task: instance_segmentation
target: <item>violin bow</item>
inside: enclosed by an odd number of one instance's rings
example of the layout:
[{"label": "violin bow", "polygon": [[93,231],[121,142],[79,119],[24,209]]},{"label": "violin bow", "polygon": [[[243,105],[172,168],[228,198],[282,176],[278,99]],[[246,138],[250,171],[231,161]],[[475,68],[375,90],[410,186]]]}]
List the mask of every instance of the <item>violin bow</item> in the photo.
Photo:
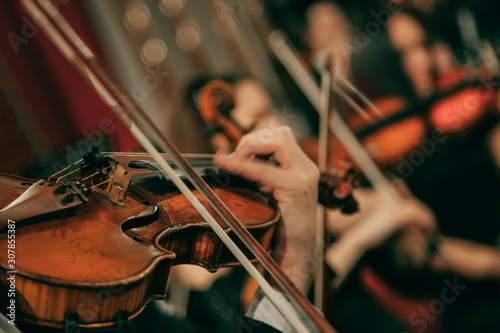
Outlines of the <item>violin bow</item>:
[{"label": "violin bow", "polygon": [[[337,70],[336,76],[336,80],[347,88],[370,108],[376,113],[378,117],[382,119],[387,118],[383,114],[378,107],[375,106],[371,100],[367,97],[348,80]],[[339,87],[333,87],[332,85],[332,90],[335,91],[344,98],[349,105],[354,108],[359,113],[358,106],[354,106],[354,105],[351,101],[350,97],[345,94]]]},{"label": "violin bow", "polygon": [[[22,5],[61,53],[84,77],[92,86],[103,101],[109,106],[137,140],[158,164],[159,168],[167,175],[190,202],[230,250],[237,259],[259,285],[263,291],[296,332],[312,332],[316,328],[322,332],[332,333],[336,332],[327,321],[300,292],[276,263],[241,223],[222,202],[204,180],[195,171],[172,143],[144,113],[127,92],[108,75],[104,69],[98,62],[94,54],[78,35],[50,0],[21,0]],[[165,160],[147,137],[145,132],[153,134],[159,147],[171,157],[172,161],[224,221],[247,247],[274,279],[281,291],[290,296],[291,302],[285,301],[282,294],[273,289],[269,283],[260,273],[211,215]]]},{"label": "violin bow", "polygon": [[[328,125],[333,134],[335,135],[345,148],[375,189],[390,203],[395,205],[401,200],[386,178],[342,118],[337,111],[330,119]],[[268,42],[272,50],[277,57],[286,69],[312,105],[321,115],[322,109],[319,101],[321,93],[314,79],[312,74],[301,60],[297,52],[290,46],[285,34],[280,31],[273,31],[268,38]],[[357,103],[352,100],[352,105],[346,100],[354,109],[358,111],[363,109]],[[343,93],[339,93],[339,96],[343,97]],[[337,93],[341,90],[336,89]]]},{"label": "violin bow", "polygon": [[[402,200],[401,195],[395,191],[388,180],[364,148],[353,132],[347,125],[337,111],[329,120],[327,124],[332,132],[338,139],[355,162],[376,191],[390,204],[395,206]],[[312,105],[320,114],[323,113],[321,104],[319,103],[321,93],[314,79],[312,74],[301,60],[300,56],[289,44],[284,33],[280,31],[273,31],[268,38],[268,42],[272,50],[286,69]],[[437,238],[429,240],[432,250],[446,260],[448,259],[440,252]],[[333,86],[333,90],[338,93],[340,90]],[[355,111],[362,108],[354,102],[357,105]],[[436,232],[436,237],[441,238],[440,234]],[[344,97],[340,93],[339,96]]]},{"label": "violin bow", "polygon": [[[320,171],[326,170],[328,158],[328,125],[332,107],[331,100],[332,96],[330,87],[334,84],[332,81],[332,73],[330,69],[332,64],[331,57],[328,57],[321,71],[321,81],[320,98],[319,102],[320,106],[320,114],[318,146],[318,167]],[[322,205],[318,205],[316,217],[316,231],[317,229],[316,240],[317,261],[319,264],[315,275],[314,294],[314,301],[316,307],[323,311],[324,305],[324,292],[326,285],[324,261],[325,252],[326,218],[326,208]]]}]

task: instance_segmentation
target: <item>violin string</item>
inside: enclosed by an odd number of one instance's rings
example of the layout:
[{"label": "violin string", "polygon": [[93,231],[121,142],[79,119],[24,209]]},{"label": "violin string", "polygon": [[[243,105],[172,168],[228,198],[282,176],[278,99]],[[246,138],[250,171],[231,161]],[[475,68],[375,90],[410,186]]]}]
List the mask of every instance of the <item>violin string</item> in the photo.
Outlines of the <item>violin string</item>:
[{"label": "violin string", "polygon": [[[82,164],[81,168],[76,169],[70,172],[65,174],[65,175],[59,177],[56,181],[57,184],[61,179],[65,178],[74,173],[80,170],[85,167],[90,165],[92,163],[88,163],[83,165]],[[74,167],[75,165],[71,166],[70,166],[60,171],[63,171],[71,167]],[[55,173],[54,175],[50,177],[52,177],[56,175]],[[84,159],[80,160],[80,161],[84,161],[82,160]],[[79,162],[81,163],[83,162]],[[59,171],[58,173],[60,173]]]},{"label": "violin string", "polygon": [[[147,153],[141,152],[119,152],[115,153],[102,153],[107,155],[104,156],[111,157],[147,157],[151,156]],[[161,156],[167,158],[168,156],[168,155],[164,153],[161,154]]]},{"label": "violin string", "polygon": [[116,166],[117,163],[114,164],[104,168],[103,170],[96,171],[96,172],[88,176],[81,179],[79,180],[82,182],[87,179],[92,177],[102,172],[103,171],[115,166]]},{"label": "violin string", "polygon": [[95,185],[89,188],[92,189],[93,189],[101,185],[110,181],[111,181],[111,178],[106,179],[108,180],[102,181],[102,182]]},{"label": "violin string", "polygon": [[[64,175],[59,177],[56,181],[57,184],[61,179],[65,178],[74,173],[82,169],[76,169]],[[90,176],[85,178],[86,179],[100,172],[101,171],[98,171]],[[88,163],[84,165],[83,164],[82,168],[87,166],[91,164],[92,163]],[[113,166],[109,166],[104,169],[105,170],[109,168]],[[80,181],[82,181],[81,179]]]},{"label": "violin string", "polygon": [[166,138],[162,136],[158,129],[142,112],[133,102],[132,98],[108,76],[96,62],[92,52],[60,14],[51,2],[35,3],[29,0],[24,0],[23,5],[33,17],[45,17],[50,15],[53,20],[45,19],[50,23],[41,27],[64,56],[90,81],[97,92],[126,125],[134,136],[152,155],[163,171],[171,177],[176,185],[229,248],[259,284],[273,303],[297,332],[311,332],[306,327],[304,322],[293,310],[288,303],[284,303],[272,287],[256,269],[243,252],[228,235],[182,180],[177,176],[172,168],[161,156],[145,134],[131,118],[138,115],[141,120],[146,120],[156,135],[160,137],[163,148],[173,156],[175,163],[186,175],[193,185],[200,190],[211,205],[226,222],[248,243],[247,245],[269,270],[281,287],[286,289],[296,302],[300,302],[302,308],[319,329],[325,332],[336,332],[286,277],[279,267],[241,224],[233,223],[235,218],[220,201],[215,194],[194,170],[190,168],[187,161]]},{"label": "violin string", "polygon": [[[84,162],[84,159],[81,159],[76,162],[72,163],[74,164],[69,165],[63,169],[50,176],[47,181],[64,171],[76,166],[76,165]],[[76,172],[81,169],[77,169],[75,170],[70,172],[64,175],[59,177],[56,181],[57,184],[61,179],[62,179],[67,177],[72,174]],[[92,163],[83,164],[81,168],[83,168],[90,165]],[[103,157],[105,158],[109,156],[108,155],[104,155],[103,153]]]},{"label": "violin string", "polygon": [[154,173],[154,171],[147,169],[148,170],[140,171],[130,171],[126,174],[131,175],[142,175]]},{"label": "violin string", "polygon": [[80,170],[81,169],[76,169],[66,174],[59,177],[56,181],[57,184],[61,179],[65,178],[74,173]]},{"label": "violin string", "polygon": [[78,160],[80,161],[74,162],[74,163],[69,165],[61,170],[55,173],[48,178],[47,181],[50,181],[50,179],[64,171],[71,168],[72,167],[76,166],[78,164],[83,162],[83,159]]},{"label": "violin string", "polygon": [[[110,157],[142,157],[146,158],[150,157],[150,154],[145,152],[104,152],[101,154],[105,154],[105,156]],[[198,154],[192,153],[194,154],[182,154],[188,159],[203,159],[203,158],[212,160],[213,156],[213,154]],[[169,158],[169,155],[165,153],[161,153],[161,156],[165,158]]]},{"label": "violin string", "polygon": [[[145,170],[129,171],[126,173],[129,175],[142,175],[154,173],[154,171],[149,169],[143,169]],[[137,157],[148,157],[149,155],[150,154],[138,152],[140,153],[126,153],[125,157],[126,156]],[[111,153],[107,153],[107,155],[102,155],[105,157],[121,156],[121,157],[125,156],[121,153],[117,153],[115,154]],[[79,170],[80,169],[77,169],[63,176],[59,177],[57,181],[55,182],[60,182],[60,179],[64,178]],[[84,178],[80,179],[80,181],[83,181],[99,173],[99,171],[95,173]],[[116,165],[120,163],[118,162],[117,162],[112,165],[105,168],[107,169]],[[64,169],[65,170],[72,166],[70,166]],[[85,166],[90,164],[90,163],[83,165]],[[61,171],[57,173],[59,173],[63,171],[62,169]],[[53,177],[54,175],[50,176]]]}]

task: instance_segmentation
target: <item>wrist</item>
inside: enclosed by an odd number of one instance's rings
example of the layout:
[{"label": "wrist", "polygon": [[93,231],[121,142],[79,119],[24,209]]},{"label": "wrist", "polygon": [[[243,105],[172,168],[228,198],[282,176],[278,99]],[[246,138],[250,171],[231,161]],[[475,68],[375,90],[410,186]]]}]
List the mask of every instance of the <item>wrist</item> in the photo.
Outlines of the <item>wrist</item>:
[{"label": "wrist", "polygon": [[351,248],[351,250],[361,254],[370,250],[378,246],[379,243],[371,230],[362,224],[358,224],[349,230],[340,237],[339,242],[345,243],[347,247]]},{"label": "wrist", "polygon": [[273,252],[273,256],[279,266],[293,284],[305,295],[306,295],[311,286],[318,263],[314,255],[314,250],[305,252],[304,247],[287,246],[286,251],[278,250]]}]

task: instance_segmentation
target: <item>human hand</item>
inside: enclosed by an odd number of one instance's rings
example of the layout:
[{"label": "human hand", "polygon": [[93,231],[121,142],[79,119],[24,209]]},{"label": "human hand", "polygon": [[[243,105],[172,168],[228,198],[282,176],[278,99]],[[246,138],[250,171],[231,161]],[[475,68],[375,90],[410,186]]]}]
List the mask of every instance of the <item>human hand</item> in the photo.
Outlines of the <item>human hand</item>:
[{"label": "human hand", "polygon": [[396,234],[414,233],[431,234],[437,230],[435,218],[429,208],[421,202],[412,197],[406,197],[401,199],[397,204],[387,203],[382,201],[366,213],[366,217],[355,227],[356,232],[361,233],[365,242],[364,244],[368,249],[376,247],[380,245],[390,237]]},{"label": "human hand", "polygon": [[[312,271],[306,263],[314,257],[315,241],[315,220],[317,200],[317,190],[320,174],[318,168],[304,153],[297,143],[289,127],[282,126],[271,129],[266,129],[254,132],[243,137],[235,151],[230,156],[219,152],[214,157],[214,163],[230,173],[239,175],[258,184],[263,192],[270,193],[276,200],[282,215],[282,220],[276,232],[276,245],[273,251],[273,257],[293,282],[303,293],[307,292],[312,281]],[[272,156],[278,165],[270,164],[262,160],[258,156]]]},{"label": "human hand", "polygon": [[326,262],[337,274],[337,284],[341,283],[366,251],[376,248],[390,240],[391,255],[398,266],[402,268],[409,267],[420,267],[428,258],[428,240],[436,229],[436,223],[431,211],[401,186],[397,185],[395,189],[400,195],[397,204],[387,201],[378,193],[370,189],[356,189],[354,193],[360,207],[360,212],[355,214],[343,216],[337,212],[328,212],[328,230],[337,234],[338,240],[328,250],[326,254]]}]

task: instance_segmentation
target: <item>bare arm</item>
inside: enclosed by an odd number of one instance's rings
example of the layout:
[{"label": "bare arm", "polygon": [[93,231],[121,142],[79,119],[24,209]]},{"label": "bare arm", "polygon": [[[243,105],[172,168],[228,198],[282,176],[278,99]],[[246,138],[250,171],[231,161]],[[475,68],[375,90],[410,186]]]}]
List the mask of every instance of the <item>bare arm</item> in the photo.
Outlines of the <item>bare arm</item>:
[{"label": "bare arm", "polygon": [[436,229],[435,220],[430,210],[423,204],[414,198],[409,196],[402,198],[400,203],[396,206],[387,203],[377,194],[371,190],[360,190],[355,193],[360,205],[360,213],[350,216],[346,216],[334,211],[330,212],[328,216],[328,229],[338,235],[338,241],[327,251],[325,261],[337,274],[335,284],[339,286],[364,254],[368,251],[381,245],[398,232],[398,238],[393,246],[397,248],[399,252],[404,252],[404,261],[414,267],[418,267],[424,263],[427,258],[427,249],[428,239]]},{"label": "bare arm", "polygon": [[476,243],[461,239],[449,237],[444,237],[440,245],[440,253],[443,255],[435,255],[431,262],[432,267],[438,272],[447,273],[455,273],[470,279],[500,279],[500,249],[494,247]]}]

